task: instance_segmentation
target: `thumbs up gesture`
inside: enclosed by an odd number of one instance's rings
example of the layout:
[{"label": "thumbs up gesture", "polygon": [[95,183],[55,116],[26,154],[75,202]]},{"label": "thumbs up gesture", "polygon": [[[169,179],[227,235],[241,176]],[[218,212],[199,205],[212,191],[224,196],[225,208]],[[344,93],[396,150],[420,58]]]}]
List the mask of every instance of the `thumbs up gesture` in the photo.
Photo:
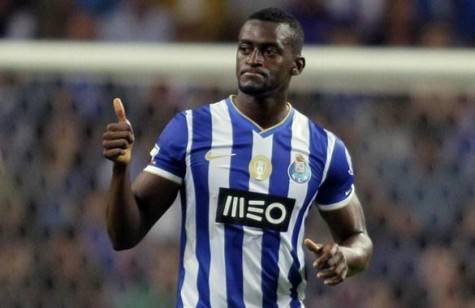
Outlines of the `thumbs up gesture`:
[{"label": "thumbs up gesture", "polygon": [[131,160],[132,146],[135,138],[133,132],[130,122],[127,120],[124,107],[120,98],[115,98],[113,101],[113,105],[118,122],[108,124],[103,135],[103,156],[114,162],[127,165]]}]

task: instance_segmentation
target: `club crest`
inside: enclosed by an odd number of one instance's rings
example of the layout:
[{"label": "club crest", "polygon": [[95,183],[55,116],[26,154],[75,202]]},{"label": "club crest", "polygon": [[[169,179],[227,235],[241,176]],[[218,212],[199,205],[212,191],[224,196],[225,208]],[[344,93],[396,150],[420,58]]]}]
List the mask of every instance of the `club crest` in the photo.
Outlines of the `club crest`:
[{"label": "club crest", "polygon": [[305,157],[301,154],[297,154],[293,163],[289,166],[288,171],[289,177],[295,182],[300,183],[304,183],[308,182],[311,177],[311,170],[307,162]]}]

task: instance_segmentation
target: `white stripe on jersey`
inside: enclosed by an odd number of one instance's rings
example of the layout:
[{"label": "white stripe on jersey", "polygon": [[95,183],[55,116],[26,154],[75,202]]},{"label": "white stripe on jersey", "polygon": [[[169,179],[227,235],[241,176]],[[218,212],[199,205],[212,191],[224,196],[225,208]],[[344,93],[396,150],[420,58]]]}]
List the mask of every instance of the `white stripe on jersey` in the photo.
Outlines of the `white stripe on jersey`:
[{"label": "white stripe on jersey", "polygon": [[[261,264],[262,238],[263,230],[256,228],[243,226],[243,271],[244,287],[243,292],[244,302],[247,307],[257,307],[262,306],[262,289],[261,276],[262,268]],[[263,137],[259,134],[253,131],[253,136],[252,159],[258,155],[262,155],[272,160],[273,135]],[[258,181],[250,177],[249,184],[249,191],[268,194],[270,177],[262,181]],[[259,289],[259,293],[255,291]]]},{"label": "white stripe on jersey", "polygon": [[215,104],[211,104],[210,108],[212,123],[212,143],[211,148],[212,156],[217,158],[209,160],[209,174],[208,178],[209,188],[209,222],[210,258],[209,280],[210,288],[210,301],[211,307],[227,307],[227,301],[225,255],[225,249],[224,245],[225,239],[224,229],[223,225],[215,223],[218,197],[220,187],[229,188],[229,179],[232,150],[232,125],[227,106],[223,101]]},{"label": "white stripe on jersey", "polygon": [[[293,109],[292,124],[280,123],[288,126],[261,135],[243,118],[237,117],[228,101],[223,101],[209,105],[209,109],[200,109],[185,112],[188,134],[185,159],[186,171],[184,178],[186,193],[185,217],[183,221],[186,239],[182,263],[184,274],[179,295],[184,307],[195,307],[199,304],[208,304],[212,307],[225,307],[232,305],[251,307],[261,307],[264,302],[273,302],[276,297],[278,307],[289,307],[293,299],[302,302],[306,283],[304,275],[304,250],[301,244],[305,231],[305,221],[319,187],[328,174],[337,138],[329,131],[324,132],[312,124],[306,116]],[[280,240],[276,239],[269,230],[265,231],[260,227],[250,227],[240,223],[236,226],[216,222],[219,192],[220,188],[231,188],[238,190],[242,189],[261,194],[288,194],[283,197],[295,200],[287,230],[279,232]],[[276,165],[275,174],[260,182],[247,175],[248,160],[259,155],[265,156]],[[292,166],[298,154],[305,157],[308,168],[315,172],[308,181],[297,182],[283,166]],[[274,278],[278,279],[277,294],[263,294],[263,289],[274,293]],[[315,160],[309,161],[310,152],[316,155]],[[204,205],[200,196],[210,198]],[[198,212],[196,208],[197,203],[204,212]],[[261,258],[272,257],[268,263]],[[242,252],[239,244],[242,236]],[[290,291],[298,286],[296,293]],[[242,264],[242,282],[240,269]]]},{"label": "white stripe on jersey", "polygon": [[335,146],[336,139],[335,135],[331,132],[325,129],[325,131],[327,135],[327,156],[322,178],[321,183],[324,183],[326,179],[329,168],[331,163],[333,151]]},{"label": "white stripe on jersey", "polygon": [[195,202],[195,193],[194,184],[191,171],[189,172],[191,163],[190,160],[190,154],[192,145],[193,129],[193,119],[191,111],[186,111],[186,116],[188,132],[188,141],[186,153],[186,161],[187,171],[185,176],[186,178],[186,196],[187,200],[185,221],[181,222],[185,224],[186,238],[186,242],[183,260],[184,273],[184,280],[180,295],[182,299],[184,307],[196,307],[198,300],[198,292],[196,285],[198,274],[198,264],[197,257],[195,253],[196,249],[196,239]]},{"label": "white stripe on jersey", "polygon": [[[279,252],[279,266],[281,270],[281,275],[279,276],[278,307],[290,307],[291,298],[289,290],[292,286],[287,277],[293,261],[291,254],[292,248],[292,235],[299,212],[304,204],[307,193],[308,185],[310,181],[304,184],[295,182],[290,179],[288,197],[296,200],[295,207],[292,214],[289,225],[288,232],[281,234],[281,244]],[[308,160],[310,149],[310,141],[309,122],[307,117],[296,111],[295,111],[292,125],[291,154],[289,165],[294,161],[297,154],[301,154]],[[300,285],[299,292],[299,297],[302,301],[304,297],[303,291],[305,290],[305,280],[302,276],[303,281]],[[304,260],[304,253],[302,247],[298,246],[298,260]],[[303,223],[299,233],[299,244],[304,233],[305,227]],[[303,271],[305,265],[301,263],[301,267],[299,270]]]},{"label": "white stripe on jersey", "polygon": [[176,183],[177,184],[182,184],[182,178],[179,177],[167,171],[152,165],[149,165],[143,170],[146,171],[146,172],[161,176]]}]

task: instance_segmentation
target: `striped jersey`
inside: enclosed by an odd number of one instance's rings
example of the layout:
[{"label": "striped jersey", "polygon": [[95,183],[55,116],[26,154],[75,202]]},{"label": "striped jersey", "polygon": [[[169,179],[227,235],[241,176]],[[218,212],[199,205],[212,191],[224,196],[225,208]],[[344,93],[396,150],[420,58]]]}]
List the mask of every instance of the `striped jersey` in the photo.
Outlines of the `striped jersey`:
[{"label": "striped jersey", "polygon": [[279,124],[264,130],[238,110],[230,97],[219,102],[179,113],[168,123],[151,152],[152,160],[144,170],[183,185],[180,190],[182,209],[181,248],[177,294],[177,307],[302,307],[306,282],[303,245],[305,222],[311,204],[315,202],[321,210],[328,211],[344,207],[354,192],[351,159],[342,141],[329,131],[321,128],[289,105],[288,115]]}]

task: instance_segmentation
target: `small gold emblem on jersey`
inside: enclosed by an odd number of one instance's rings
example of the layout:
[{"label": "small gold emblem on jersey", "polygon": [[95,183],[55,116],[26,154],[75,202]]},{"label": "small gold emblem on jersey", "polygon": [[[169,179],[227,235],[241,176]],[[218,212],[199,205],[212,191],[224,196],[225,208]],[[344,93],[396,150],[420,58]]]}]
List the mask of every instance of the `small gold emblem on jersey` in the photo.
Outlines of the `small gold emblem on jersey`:
[{"label": "small gold emblem on jersey", "polygon": [[249,166],[250,177],[258,181],[263,181],[268,179],[272,171],[272,165],[270,161],[266,156],[262,155],[257,155],[250,161]]},{"label": "small gold emblem on jersey", "polygon": [[293,163],[289,166],[288,173],[290,178],[295,182],[300,183],[304,183],[308,181],[310,179],[311,175],[311,170],[307,162],[305,157],[301,154],[297,154]]}]

